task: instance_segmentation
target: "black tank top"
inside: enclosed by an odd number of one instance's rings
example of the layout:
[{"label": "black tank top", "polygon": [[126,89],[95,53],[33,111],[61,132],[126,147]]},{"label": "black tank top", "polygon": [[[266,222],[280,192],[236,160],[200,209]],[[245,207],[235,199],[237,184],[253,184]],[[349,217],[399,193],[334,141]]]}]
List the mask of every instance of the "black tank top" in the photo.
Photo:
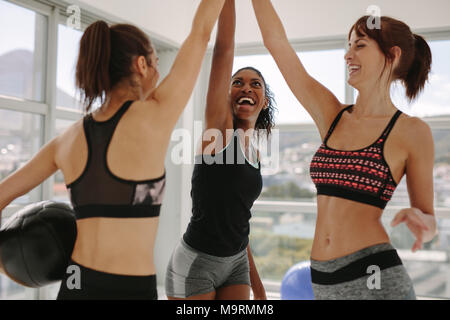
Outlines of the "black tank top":
[{"label": "black tank top", "polygon": [[248,245],[250,228],[249,223],[251,216],[251,207],[262,191],[262,179],[259,162],[257,168],[247,160],[242,150],[236,130],[230,143],[223,151],[213,155],[197,155],[192,178],[192,188],[191,192],[192,202],[192,216],[183,240],[190,246],[200,251],[211,255],[223,257],[235,255],[245,249]]},{"label": "black tank top", "polygon": [[[96,217],[125,218],[142,218],[159,216],[160,209],[165,189],[165,175],[155,179],[139,181],[121,179],[113,174],[107,166],[107,152],[114,132],[120,120],[134,101],[127,101],[110,120],[100,122],[93,119],[92,114],[88,114],[83,121],[83,125],[88,147],[88,161],[82,174],[72,183],[67,186],[77,219]],[[130,158],[130,163],[134,160]]]}]

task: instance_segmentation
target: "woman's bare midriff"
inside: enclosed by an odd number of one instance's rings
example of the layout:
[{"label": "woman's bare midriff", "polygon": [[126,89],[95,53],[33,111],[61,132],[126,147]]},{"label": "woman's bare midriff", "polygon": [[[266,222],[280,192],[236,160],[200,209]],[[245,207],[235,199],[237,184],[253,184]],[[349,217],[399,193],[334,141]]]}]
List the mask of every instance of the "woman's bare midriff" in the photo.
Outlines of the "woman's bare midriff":
[{"label": "woman's bare midriff", "polygon": [[316,224],[316,228],[311,255],[311,259],[319,261],[325,261],[339,258],[377,244],[390,242],[389,237],[384,228],[381,222],[382,209],[373,206],[335,197],[320,195],[317,197],[318,213]]},{"label": "woman's bare midriff", "polygon": [[72,259],[77,263],[85,267],[95,270],[113,274],[132,275],[154,275],[156,272],[153,260],[153,252],[159,218],[123,218],[119,219],[105,218],[90,218],[77,221],[78,235],[72,255]]}]

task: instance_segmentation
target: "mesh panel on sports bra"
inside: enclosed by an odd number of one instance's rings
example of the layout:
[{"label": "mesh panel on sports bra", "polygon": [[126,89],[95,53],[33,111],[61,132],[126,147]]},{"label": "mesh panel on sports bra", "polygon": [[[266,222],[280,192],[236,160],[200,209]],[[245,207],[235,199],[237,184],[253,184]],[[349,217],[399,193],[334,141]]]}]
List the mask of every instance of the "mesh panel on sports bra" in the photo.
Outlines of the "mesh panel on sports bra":
[{"label": "mesh panel on sports bra", "polygon": [[83,124],[88,146],[88,160],[84,171],[78,179],[67,187],[71,196],[71,200],[78,218],[99,217],[150,217],[159,215],[159,211],[164,193],[165,185],[165,175],[159,178],[142,181],[125,180],[114,175],[107,166],[107,152],[116,127],[123,115],[133,102],[128,100],[113,117],[106,121],[100,122],[94,120],[91,113],[85,117]]}]

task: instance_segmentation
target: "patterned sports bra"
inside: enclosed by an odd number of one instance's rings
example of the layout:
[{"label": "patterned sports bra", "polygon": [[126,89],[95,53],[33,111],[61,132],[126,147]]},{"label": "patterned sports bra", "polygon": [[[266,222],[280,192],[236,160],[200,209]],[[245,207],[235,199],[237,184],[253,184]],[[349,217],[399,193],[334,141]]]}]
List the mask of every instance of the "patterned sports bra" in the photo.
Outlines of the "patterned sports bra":
[{"label": "patterned sports bra", "polygon": [[327,146],[327,142],[344,112],[350,109],[354,105],[350,105],[340,112],[332,124],[322,144],[314,156],[310,166],[310,175],[316,187],[318,195],[327,195],[346,199],[375,206],[384,209],[391,198],[397,186],[389,167],[384,157],[383,151],[384,145],[395,123],[402,112],[398,110],[394,115],[380,137],[372,144],[362,149],[349,151],[337,150],[331,148]]}]

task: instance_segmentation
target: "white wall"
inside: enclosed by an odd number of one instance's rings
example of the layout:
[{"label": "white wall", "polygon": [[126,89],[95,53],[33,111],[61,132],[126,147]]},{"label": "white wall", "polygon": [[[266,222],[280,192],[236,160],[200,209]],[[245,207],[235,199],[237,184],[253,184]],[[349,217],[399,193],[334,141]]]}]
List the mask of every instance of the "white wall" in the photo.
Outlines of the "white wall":
[{"label": "white wall", "polygon": [[[376,5],[380,7],[382,15],[388,15],[406,22],[415,30],[424,29],[450,27],[450,0],[444,0],[304,0],[273,0],[274,5],[280,16],[286,28],[289,38],[293,40],[317,37],[340,36],[346,35],[350,27],[360,16],[365,15],[368,5]],[[200,0],[78,0],[80,3],[138,25],[157,36],[179,46],[188,34],[194,14]],[[250,0],[236,0],[237,14],[237,23],[236,42],[241,44],[261,42],[260,32],[257,26]]]},{"label": "white wall", "polygon": [[[371,5],[377,5],[381,10],[381,15],[385,15],[402,20],[415,30],[422,29],[450,27],[450,1],[446,0],[322,0],[272,0],[273,4],[285,26],[288,36],[292,40],[297,40],[320,37],[346,36],[350,28],[357,19],[366,14],[367,8]],[[242,44],[260,42],[262,38],[259,31],[250,1],[237,1],[237,42]]]},{"label": "white wall", "polygon": [[187,35],[189,31],[196,8],[193,3],[193,0],[76,0],[71,2],[80,4],[82,8],[100,15],[103,12],[113,17],[139,26],[160,39],[174,45],[179,46]]}]

